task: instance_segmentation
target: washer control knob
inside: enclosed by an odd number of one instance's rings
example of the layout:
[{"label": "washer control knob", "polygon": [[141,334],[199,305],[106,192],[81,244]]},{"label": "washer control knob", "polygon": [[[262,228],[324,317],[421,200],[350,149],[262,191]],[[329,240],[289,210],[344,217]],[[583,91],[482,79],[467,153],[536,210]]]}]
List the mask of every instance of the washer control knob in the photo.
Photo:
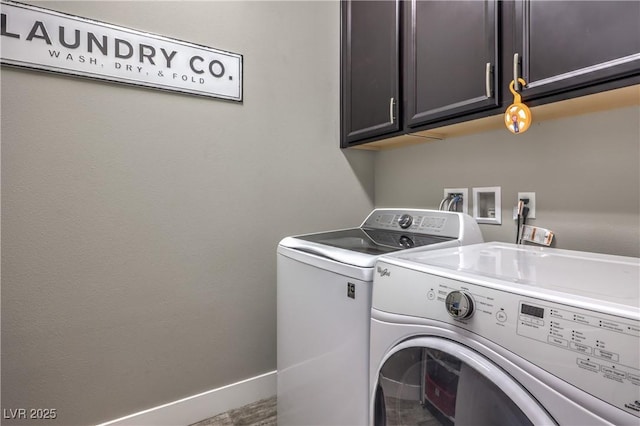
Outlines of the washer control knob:
[{"label": "washer control knob", "polygon": [[413,248],[415,245],[415,243],[410,237],[403,235],[399,238],[399,242],[400,246],[406,249]]},{"label": "washer control knob", "polygon": [[468,293],[461,291],[452,291],[446,296],[445,303],[447,311],[453,318],[462,319],[470,318],[473,314],[474,310],[474,305],[472,297]]},{"label": "washer control knob", "polygon": [[398,223],[402,229],[404,229],[408,228],[412,225],[413,221],[413,219],[411,215],[407,214],[402,214],[398,220]]}]

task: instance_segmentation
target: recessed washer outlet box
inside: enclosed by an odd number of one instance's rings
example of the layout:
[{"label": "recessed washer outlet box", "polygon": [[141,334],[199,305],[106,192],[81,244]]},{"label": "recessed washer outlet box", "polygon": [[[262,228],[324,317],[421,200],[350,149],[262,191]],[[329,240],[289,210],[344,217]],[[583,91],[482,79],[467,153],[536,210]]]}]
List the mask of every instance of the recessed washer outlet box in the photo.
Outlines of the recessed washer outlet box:
[{"label": "recessed washer outlet box", "polygon": [[[454,204],[450,210],[466,214],[468,214],[468,188],[445,188],[443,194],[445,199],[451,196],[458,195],[462,196],[462,201]],[[442,207],[447,210],[447,203]]]},{"label": "recessed washer outlet box", "polygon": [[501,211],[501,187],[481,187],[479,188],[473,188],[473,216],[477,223],[500,225],[502,216]]}]

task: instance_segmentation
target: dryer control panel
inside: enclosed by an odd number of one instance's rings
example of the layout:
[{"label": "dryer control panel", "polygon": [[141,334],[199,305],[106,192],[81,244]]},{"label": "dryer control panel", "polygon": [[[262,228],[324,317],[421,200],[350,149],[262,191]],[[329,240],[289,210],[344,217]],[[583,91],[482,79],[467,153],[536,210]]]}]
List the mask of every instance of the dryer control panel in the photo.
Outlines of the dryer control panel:
[{"label": "dryer control panel", "polygon": [[618,316],[578,307],[518,291],[517,285],[512,289],[473,284],[379,262],[378,266],[385,274],[376,274],[374,279],[373,308],[381,311],[436,320],[460,327],[492,341],[574,386],[640,419],[640,319],[638,315]]}]

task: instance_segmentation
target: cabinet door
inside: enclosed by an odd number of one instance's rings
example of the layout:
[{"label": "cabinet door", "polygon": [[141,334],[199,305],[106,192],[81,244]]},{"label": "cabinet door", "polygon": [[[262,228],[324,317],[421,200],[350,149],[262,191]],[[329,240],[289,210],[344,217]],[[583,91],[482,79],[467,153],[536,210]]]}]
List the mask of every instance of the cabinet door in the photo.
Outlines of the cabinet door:
[{"label": "cabinet door", "polygon": [[405,72],[408,126],[413,127],[496,107],[499,103],[495,88],[499,80],[496,59],[498,55],[498,17],[497,2],[493,0],[477,1],[412,1],[404,16],[406,32],[406,53]]},{"label": "cabinet door", "polygon": [[629,1],[525,1],[516,2],[515,14],[516,42],[520,65],[514,65],[514,74],[521,67],[522,76],[527,83],[527,87],[522,93],[524,99],[535,99],[634,75],[640,73],[640,4],[637,0]]},{"label": "cabinet door", "polygon": [[342,61],[341,70],[342,146],[344,147],[355,142],[400,130],[398,105],[399,91],[399,1],[356,1],[342,1]]}]

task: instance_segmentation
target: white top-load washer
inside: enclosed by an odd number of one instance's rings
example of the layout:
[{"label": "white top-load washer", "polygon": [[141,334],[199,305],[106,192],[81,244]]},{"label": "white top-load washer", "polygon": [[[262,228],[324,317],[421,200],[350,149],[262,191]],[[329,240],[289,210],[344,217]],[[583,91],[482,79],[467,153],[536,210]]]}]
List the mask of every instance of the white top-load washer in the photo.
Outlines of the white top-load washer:
[{"label": "white top-load washer", "polygon": [[501,243],[484,243],[475,245],[422,253],[393,254],[379,258],[373,285],[370,362],[371,406],[375,424],[453,424],[496,425],[537,424],[586,425],[601,424],[640,425],[640,259],[634,258]]},{"label": "white top-load washer", "polygon": [[366,425],[368,421],[368,362],[371,285],[375,260],[381,255],[394,252],[451,247],[482,242],[482,236],[476,222],[468,215],[453,212],[410,209],[376,209],[356,228],[283,238],[277,249],[277,406],[279,425]]}]

